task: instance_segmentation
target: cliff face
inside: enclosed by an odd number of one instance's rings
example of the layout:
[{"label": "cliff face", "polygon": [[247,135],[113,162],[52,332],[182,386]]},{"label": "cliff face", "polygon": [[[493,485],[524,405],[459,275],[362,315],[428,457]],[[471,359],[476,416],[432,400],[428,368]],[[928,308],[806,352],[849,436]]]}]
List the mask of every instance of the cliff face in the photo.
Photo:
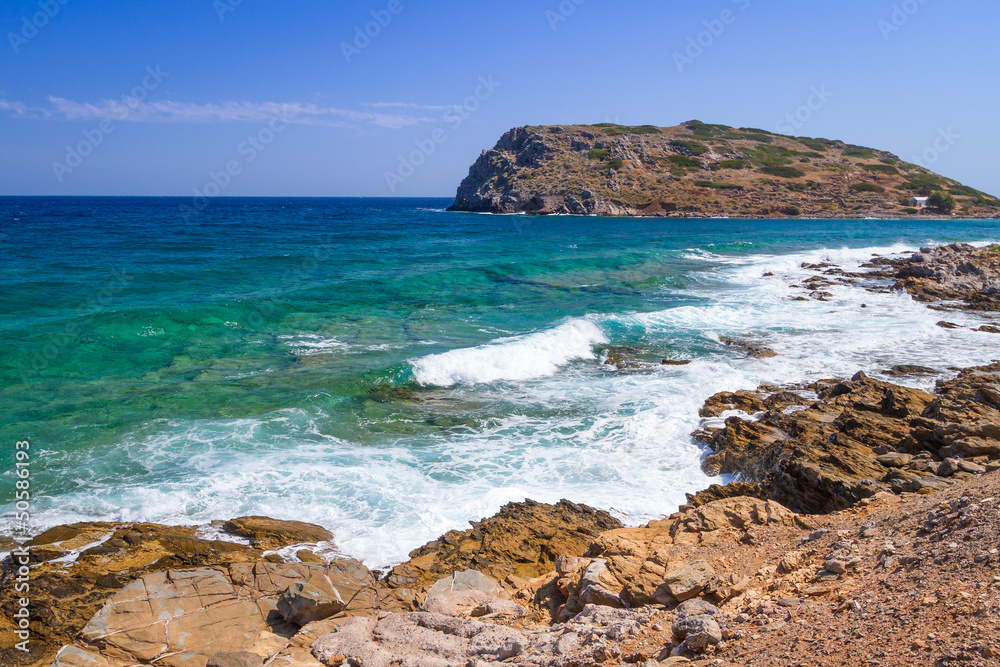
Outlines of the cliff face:
[{"label": "cliff face", "polygon": [[[824,139],[794,138],[755,129],[738,129],[692,121],[673,128],[611,125],[528,126],[507,131],[493,149],[483,152],[459,187],[452,211],[615,216],[744,217],[905,217],[909,215],[956,215],[964,217],[991,218],[1000,216],[1000,200],[898,158],[891,153]],[[912,208],[910,198],[939,192],[952,197],[955,212]]]}]

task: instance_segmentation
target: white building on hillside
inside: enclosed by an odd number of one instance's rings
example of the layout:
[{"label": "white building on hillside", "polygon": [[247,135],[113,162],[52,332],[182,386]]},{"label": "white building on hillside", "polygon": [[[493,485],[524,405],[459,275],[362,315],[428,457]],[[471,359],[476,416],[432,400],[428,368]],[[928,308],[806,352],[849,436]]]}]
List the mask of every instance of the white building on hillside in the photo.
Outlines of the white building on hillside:
[{"label": "white building on hillside", "polygon": [[912,205],[916,208],[920,209],[927,208],[929,199],[929,197],[914,197],[909,200]]}]

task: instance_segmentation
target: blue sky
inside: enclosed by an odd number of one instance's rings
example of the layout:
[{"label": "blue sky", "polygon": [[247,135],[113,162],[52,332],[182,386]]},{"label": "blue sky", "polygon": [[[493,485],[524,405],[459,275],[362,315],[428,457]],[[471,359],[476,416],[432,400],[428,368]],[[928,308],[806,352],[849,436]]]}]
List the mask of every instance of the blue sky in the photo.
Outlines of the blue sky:
[{"label": "blue sky", "polygon": [[527,124],[616,122],[668,126],[692,119],[837,139],[886,149],[993,194],[1000,194],[998,111],[1000,107],[1000,4],[983,0],[845,0],[821,3],[796,0],[545,1],[369,0],[353,3],[287,0],[34,0],[0,0],[0,195],[190,195],[196,191],[229,196],[451,196],[477,156],[509,128]]}]

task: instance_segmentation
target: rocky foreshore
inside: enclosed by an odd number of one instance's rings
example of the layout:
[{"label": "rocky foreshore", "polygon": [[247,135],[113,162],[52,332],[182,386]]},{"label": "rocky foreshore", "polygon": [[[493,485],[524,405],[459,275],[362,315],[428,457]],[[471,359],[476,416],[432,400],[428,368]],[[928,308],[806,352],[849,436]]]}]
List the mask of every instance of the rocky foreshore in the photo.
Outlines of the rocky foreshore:
[{"label": "rocky foreshore", "polygon": [[[996,665],[1000,657],[1000,361],[943,377],[932,394],[867,376],[883,369],[862,369],[853,377],[715,395],[704,404],[697,439],[706,444],[705,470],[736,475],[737,481],[695,494],[674,514],[638,528],[624,527],[609,513],[567,501],[553,505],[524,501],[415,550],[408,561],[382,573],[337,554],[334,535],[319,526],[257,517],[240,517],[202,529],[144,524],[87,523],[53,528],[27,543],[29,556],[6,559],[0,584],[0,664],[69,667],[262,667],[380,667],[644,665]],[[992,310],[997,253],[958,245],[924,250],[904,260],[875,260],[863,276],[820,265],[811,291],[822,292],[822,282],[866,280],[871,289],[904,289],[935,307]],[[15,614],[22,594],[14,586],[22,566],[30,568],[30,653],[20,651]],[[627,367],[628,350],[617,350],[606,363]],[[896,367],[899,375],[934,372],[920,367]]]}]

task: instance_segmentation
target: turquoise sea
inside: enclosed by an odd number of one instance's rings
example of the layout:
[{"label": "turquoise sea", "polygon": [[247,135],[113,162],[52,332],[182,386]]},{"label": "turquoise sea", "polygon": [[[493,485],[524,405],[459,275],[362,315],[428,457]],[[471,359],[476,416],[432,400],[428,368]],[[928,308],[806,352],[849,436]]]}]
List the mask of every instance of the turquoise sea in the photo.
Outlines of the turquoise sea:
[{"label": "turquoise sea", "polygon": [[[831,301],[797,301],[799,281],[815,273],[801,264],[826,261],[853,268],[877,253],[903,253],[928,243],[998,241],[997,221],[652,220],[474,215],[444,212],[449,200],[287,199],[221,199],[189,221],[178,210],[183,198],[0,198],[0,533],[13,530],[14,442],[32,442],[33,530],[81,520],[151,521],[194,525],[251,513],[309,521],[333,530],[339,550],[376,566],[397,562],[422,543],[491,513],[510,500],[565,498],[612,510],[632,524],[672,512],[688,493],[712,482],[700,470],[701,449],[691,438],[703,400],[718,391],[880,370],[903,363],[949,369],[1000,358],[1000,336],[935,326],[940,319],[979,326],[983,316],[935,312],[903,295],[836,286]],[[777,351],[774,359],[750,359],[719,341],[722,336],[748,337]],[[628,346],[639,367],[621,370],[602,362],[609,346]],[[660,366],[660,359],[692,360],[688,366]],[[929,388],[934,378],[912,380]]]}]

